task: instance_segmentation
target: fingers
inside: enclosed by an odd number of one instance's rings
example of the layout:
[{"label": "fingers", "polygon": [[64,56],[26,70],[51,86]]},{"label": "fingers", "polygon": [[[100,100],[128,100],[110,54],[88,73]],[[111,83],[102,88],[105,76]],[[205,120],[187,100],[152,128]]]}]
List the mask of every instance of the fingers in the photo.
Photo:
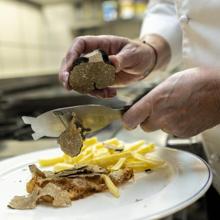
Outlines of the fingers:
[{"label": "fingers", "polygon": [[117,68],[117,72],[122,71],[132,74],[138,75],[142,75],[142,77],[151,64],[153,59],[152,50],[151,48],[147,46],[134,41],[131,41],[123,47],[121,51],[111,58],[112,62],[114,63]]},{"label": "fingers", "polygon": [[114,98],[112,97],[116,96],[117,93],[115,88],[111,88],[107,87],[108,88],[97,90],[95,90],[90,93],[90,95],[97,97],[104,98]]},{"label": "fingers", "polygon": [[147,95],[129,109],[123,116],[123,122],[125,127],[130,130],[135,128],[139,125],[145,132],[152,132],[161,129],[166,132],[169,133],[167,129],[169,126],[164,125],[164,126],[161,125],[165,123],[161,123],[161,117],[156,117],[154,116],[158,114],[154,112],[153,111],[153,107],[150,100],[150,96]]},{"label": "fingers", "polygon": [[67,55],[63,58],[59,73],[59,80],[63,83],[64,87],[68,88],[68,79],[70,72],[73,68],[74,61],[82,54],[85,49],[85,43],[83,38],[76,38],[73,43],[71,47],[67,53]]},{"label": "fingers", "polygon": [[108,57],[110,58],[109,59],[114,66],[115,66],[116,70],[116,78],[114,84],[114,86],[123,86],[142,79],[143,78],[142,75],[129,73],[122,70],[124,65],[122,61],[120,60],[126,59],[126,56],[122,56],[122,58],[118,58],[121,56],[119,55],[112,55]]},{"label": "fingers", "polygon": [[152,110],[152,106],[150,100],[149,100],[147,95],[135,104],[124,114],[122,119],[124,124],[126,128],[133,129],[137,127],[137,126],[145,121],[149,118],[150,118]]},{"label": "fingers", "polygon": [[90,52],[96,49],[100,49],[104,51],[109,55],[116,54],[128,43],[128,39],[127,38],[112,36],[102,35],[100,36],[90,36],[78,37],[74,40],[72,45],[68,51],[62,62],[59,73],[59,78],[60,80],[67,89],[68,87],[68,77],[70,72],[73,68],[74,61],[83,54]]},{"label": "fingers", "polygon": [[149,118],[143,121],[140,125],[140,126],[142,129],[143,130],[146,132],[152,132],[157,130],[160,129],[156,123],[156,120],[153,120],[152,117]]},{"label": "fingers", "polygon": [[[115,56],[111,57],[111,59],[115,65],[117,69],[117,72],[122,71],[128,70],[130,72],[128,73],[133,73],[134,65],[135,67],[137,63],[138,65],[138,57],[137,59],[138,54],[136,54],[137,45],[133,44],[128,44],[117,54]],[[135,53],[135,57],[134,55]]]},{"label": "fingers", "polygon": [[110,62],[113,64],[116,69],[116,72],[119,72],[121,68],[120,69],[120,65],[119,61],[115,55],[110,55],[109,58]]},{"label": "fingers", "polygon": [[59,75],[59,79],[62,83],[63,87],[67,89],[67,90],[71,90],[71,89],[68,82],[69,74],[70,73],[66,71],[61,73],[60,71]]}]

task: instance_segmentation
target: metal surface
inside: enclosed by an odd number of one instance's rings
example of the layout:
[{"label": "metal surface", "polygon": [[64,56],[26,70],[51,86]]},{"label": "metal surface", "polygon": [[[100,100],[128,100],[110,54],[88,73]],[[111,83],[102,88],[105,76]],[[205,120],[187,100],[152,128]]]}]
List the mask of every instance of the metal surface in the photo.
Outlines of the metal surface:
[{"label": "metal surface", "polygon": [[120,110],[110,108],[105,106],[99,105],[82,105],[78,106],[64,108],[61,108],[49,111],[40,115],[36,118],[23,116],[22,118],[25,124],[30,124],[34,132],[32,135],[35,140],[36,140],[44,136],[51,137],[58,137],[65,129],[69,123],[72,118],[72,114],[75,113],[77,120],[80,124],[86,131],[88,133],[92,133],[97,131],[103,128],[112,123],[112,122],[121,118],[121,114]]}]

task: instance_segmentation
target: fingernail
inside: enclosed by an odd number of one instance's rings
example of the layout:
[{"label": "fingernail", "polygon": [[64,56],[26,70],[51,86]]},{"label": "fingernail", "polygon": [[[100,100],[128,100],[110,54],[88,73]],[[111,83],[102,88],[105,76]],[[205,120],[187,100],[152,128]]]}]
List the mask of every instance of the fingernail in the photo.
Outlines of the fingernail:
[{"label": "fingernail", "polygon": [[127,115],[127,111],[122,117],[123,126],[128,130],[132,130],[136,128],[137,126],[137,125],[132,119],[128,113]]},{"label": "fingernail", "polygon": [[132,130],[134,126],[131,125],[133,124],[129,123],[131,121],[127,120],[127,119],[125,115],[124,114],[122,118],[123,126],[128,130]]},{"label": "fingernail", "polygon": [[116,90],[114,89],[109,89],[108,92],[108,97],[112,98],[112,97],[116,96]]},{"label": "fingernail", "polygon": [[69,72],[64,72],[63,75],[63,79],[66,84],[68,81],[69,76]]},{"label": "fingernail", "polygon": [[67,85],[66,87],[66,82],[64,82],[62,83],[63,87],[65,87],[66,89]]},{"label": "fingernail", "polygon": [[130,125],[123,123],[123,127],[128,130],[132,130],[136,128],[137,127],[131,127]]},{"label": "fingernail", "polygon": [[120,64],[117,57],[115,56],[117,55],[113,55],[109,57],[111,58],[110,59],[114,66],[115,66],[116,70],[116,72],[119,72],[120,70]]}]

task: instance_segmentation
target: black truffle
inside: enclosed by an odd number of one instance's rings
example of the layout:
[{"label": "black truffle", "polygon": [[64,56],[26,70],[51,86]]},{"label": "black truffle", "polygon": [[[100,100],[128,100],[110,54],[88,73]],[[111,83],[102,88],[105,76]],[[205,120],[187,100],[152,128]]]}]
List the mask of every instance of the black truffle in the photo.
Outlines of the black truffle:
[{"label": "black truffle", "polygon": [[81,93],[88,93],[96,89],[101,89],[105,88],[114,84],[115,80],[115,72],[116,72],[115,68],[110,62],[106,53],[102,51],[98,50],[96,50],[82,57],[75,61],[73,70],[71,72],[69,79],[69,84],[71,88]]}]

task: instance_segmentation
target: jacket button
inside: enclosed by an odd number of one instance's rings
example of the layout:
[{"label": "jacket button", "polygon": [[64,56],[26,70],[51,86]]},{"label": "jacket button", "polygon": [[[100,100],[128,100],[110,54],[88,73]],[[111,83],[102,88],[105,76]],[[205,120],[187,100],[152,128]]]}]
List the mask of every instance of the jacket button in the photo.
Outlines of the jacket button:
[{"label": "jacket button", "polygon": [[185,23],[185,24],[189,23],[190,18],[186,15],[181,15],[183,16],[180,16],[179,20],[181,23]]}]

